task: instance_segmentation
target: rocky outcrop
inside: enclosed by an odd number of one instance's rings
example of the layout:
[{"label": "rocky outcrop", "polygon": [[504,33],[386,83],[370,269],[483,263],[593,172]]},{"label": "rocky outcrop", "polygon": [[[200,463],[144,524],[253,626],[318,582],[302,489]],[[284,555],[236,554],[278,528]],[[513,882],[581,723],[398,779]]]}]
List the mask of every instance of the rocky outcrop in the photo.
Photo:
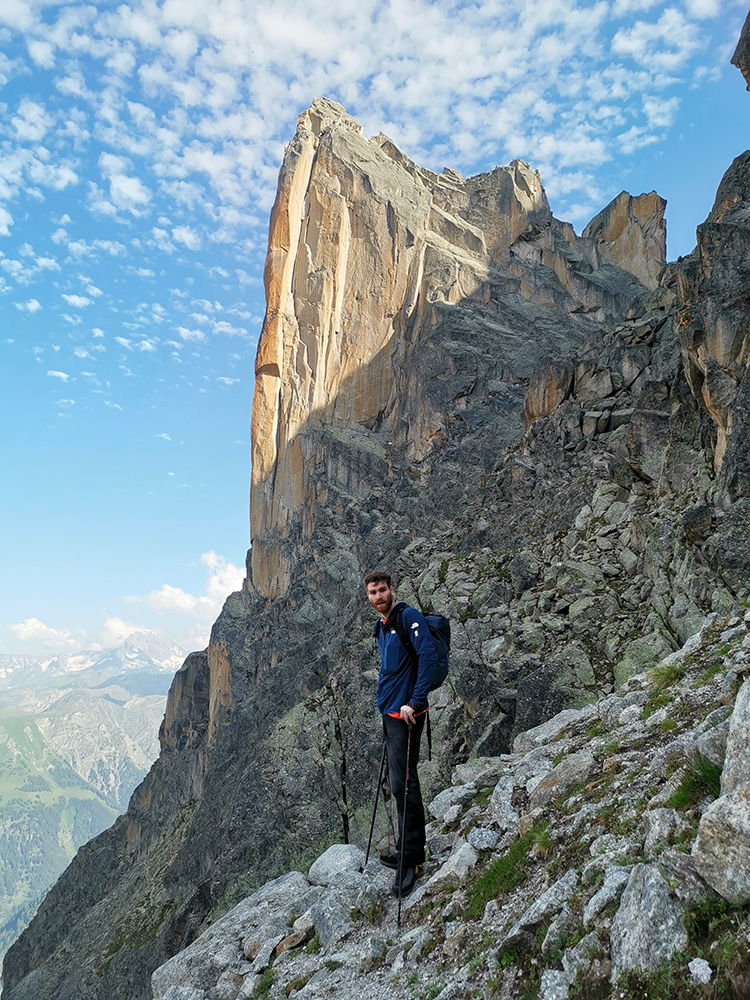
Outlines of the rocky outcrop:
[{"label": "rocky outcrop", "polygon": [[[624,192],[577,237],[570,226],[554,220],[538,173],[521,161],[466,180],[450,169],[439,175],[415,166],[385,135],[367,141],[358,123],[333,102],[319,99],[301,116],[295,137],[287,148],[271,219],[265,274],[267,309],[257,355],[252,431],[253,457],[251,503],[252,585],[259,594],[278,597],[289,589],[295,565],[309,555],[321,510],[330,504],[332,490],[363,498],[370,490],[373,476],[393,475],[396,466],[416,467],[423,475],[436,449],[443,448],[453,415],[469,394],[488,395],[476,382],[488,354],[495,356],[487,377],[508,388],[529,375],[535,361],[580,342],[596,320],[623,315],[644,288],[654,288],[665,257],[664,201],[654,194],[632,198]],[[431,378],[452,386],[452,394],[430,391]],[[436,349],[441,368],[424,365],[425,352]],[[542,312],[558,311],[554,327]]]},{"label": "rocky outcrop", "polygon": [[679,302],[678,327],[683,350],[686,376],[693,395],[710,416],[716,428],[715,465],[722,473],[722,480],[729,501],[747,495],[750,490],[750,445],[746,434],[733,432],[736,427],[745,430],[750,412],[750,383],[747,376],[750,363],[750,334],[747,327],[747,290],[750,285],[750,227],[748,223],[750,152],[745,152],[734,161],[722,180],[710,216],[697,230],[698,245],[690,256],[674,266],[670,281],[677,293]]},{"label": "rocky outcrop", "polygon": [[666,201],[652,191],[634,198],[623,191],[583,229],[581,242],[590,241],[598,264],[605,262],[615,265],[635,275],[646,287],[654,289],[658,286],[659,276],[666,263],[666,224],[664,220]]},{"label": "rocky outcrop", "polygon": [[[746,836],[714,837],[707,830],[736,781],[735,772],[750,751],[749,680],[731,703],[740,678],[750,665],[750,612],[745,619],[711,617],[678,653],[630,681],[626,689],[579,710],[566,710],[540,726],[519,735],[510,754],[473,758],[455,768],[449,786],[428,804],[428,860],[414,893],[402,902],[402,927],[397,924],[398,904],[391,891],[393,873],[351,845],[333,845],[303,873],[293,870],[260,887],[152,975],[153,1000],[238,1000],[268,991],[270,997],[403,998],[421,987],[442,1000],[467,1000],[473,996],[599,997],[611,1000],[649,994],[649,976],[681,984],[689,997],[700,983],[739,1000],[750,972],[747,908],[728,909],[716,894],[711,875],[734,861],[734,850],[745,851]],[[539,807],[533,796],[566,762],[584,757],[597,765]],[[730,740],[711,769],[702,753],[719,732]],[[519,811],[510,830],[495,803],[512,797]],[[750,885],[724,896],[725,900],[744,905],[750,898]],[[705,848],[709,842],[716,869],[704,870]],[[747,863],[743,865],[727,870],[746,879]]]},{"label": "rocky outcrop", "polygon": [[740,70],[747,84],[747,89],[750,90],[750,12],[745,21],[738,44],[730,62]]}]

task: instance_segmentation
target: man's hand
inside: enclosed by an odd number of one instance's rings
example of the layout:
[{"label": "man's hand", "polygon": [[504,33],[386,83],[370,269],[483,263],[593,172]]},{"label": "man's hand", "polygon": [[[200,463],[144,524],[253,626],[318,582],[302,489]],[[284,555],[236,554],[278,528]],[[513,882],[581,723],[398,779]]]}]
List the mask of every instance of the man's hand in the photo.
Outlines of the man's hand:
[{"label": "man's hand", "polygon": [[416,718],[414,710],[411,705],[407,704],[401,707],[400,712],[401,717],[403,721],[405,721],[410,725],[415,723],[415,718]]}]

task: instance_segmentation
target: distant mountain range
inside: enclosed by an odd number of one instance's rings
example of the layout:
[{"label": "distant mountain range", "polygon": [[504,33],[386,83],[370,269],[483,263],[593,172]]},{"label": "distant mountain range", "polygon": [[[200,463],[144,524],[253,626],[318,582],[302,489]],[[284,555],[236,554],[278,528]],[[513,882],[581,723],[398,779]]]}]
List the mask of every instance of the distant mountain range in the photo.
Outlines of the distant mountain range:
[{"label": "distant mountain range", "polygon": [[158,733],[172,676],[185,659],[185,652],[154,633],[145,631],[134,633],[117,649],[56,655],[46,659],[0,654],[0,958],[28,923],[44,895],[82,845],[113,823],[159,753]]},{"label": "distant mountain range", "polygon": [[166,694],[173,674],[181,666],[186,652],[153,632],[143,630],[131,634],[120,648],[55,655],[46,660],[12,654],[0,654],[0,691],[45,687],[97,688],[120,680],[131,694]]}]

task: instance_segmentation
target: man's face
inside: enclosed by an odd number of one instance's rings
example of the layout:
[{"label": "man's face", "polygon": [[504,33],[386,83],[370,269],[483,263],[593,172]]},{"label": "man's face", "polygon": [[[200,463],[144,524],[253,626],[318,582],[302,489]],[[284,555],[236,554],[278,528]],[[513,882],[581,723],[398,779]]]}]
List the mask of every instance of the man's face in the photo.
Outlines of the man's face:
[{"label": "man's face", "polygon": [[375,581],[367,584],[367,594],[371,605],[383,618],[387,617],[394,603],[395,599],[393,588],[385,581]]}]

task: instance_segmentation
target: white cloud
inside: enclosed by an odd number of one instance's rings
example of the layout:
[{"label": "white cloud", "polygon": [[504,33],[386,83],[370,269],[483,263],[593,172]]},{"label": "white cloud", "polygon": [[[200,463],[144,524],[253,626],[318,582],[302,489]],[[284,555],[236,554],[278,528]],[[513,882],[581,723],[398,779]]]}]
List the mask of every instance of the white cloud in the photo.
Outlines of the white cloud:
[{"label": "white cloud", "polygon": [[162,439],[166,441],[171,441],[172,439],[170,435],[162,432],[155,435],[155,437]]},{"label": "white cloud", "polygon": [[54,119],[42,105],[25,97],[19,102],[18,113],[11,118],[11,123],[20,141],[39,142],[53,125]]},{"label": "white cloud", "polygon": [[643,108],[647,118],[649,126],[659,128],[669,127],[673,121],[680,104],[680,99],[676,96],[669,99],[649,97],[644,97]]},{"label": "white cloud", "polygon": [[[111,202],[117,209],[127,211],[136,216],[143,214],[152,197],[150,190],[146,187],[140,179],[127,173],[131,168],[130,162],[124,157],[109,153],[101,153],[98,162],[103,175],[109,182],[109,189]],[[106,202],[98,200],[102,210],[107,214]]]},{"label": "white cloud", "polygon": [[145,603],[152,609],[161,613],[173,612],[204,621],[211,621],[218,615],[224,602],[229,594],[241,588],[245,574],[244,570],[229,563],[226,558],[212,551],[202,555],[200,561],[209,571],[204,594],[200,596],[195,596],[178,587],[167,584],[143,597],[128,597],[126,600],[132,603]]},{"label": "white cloud", "polygon": [[203,331],[196,329],[191,329],[183,327],[179,327],[178,330],[179,336],[185,341],[206,341],[206,336]]},{"label": "white cloud", "polygon": [[682,67],[701,43],[700,35],[695,25],[687,20],[683,14],[675,8],[667,8],[656,23],[637,21],[631,28],[621,28],[615,35],[612,42],[612,48],[615,53],[630,57],[636,62],[654,68],[673,71]]},{"label": "white cloud", "polygon": [[15,302],[16,308],[22,311],[26,311],[32,313],[39,311],[42,307],[37,299],[31,299],[25,302]]},{"label": "white cloud", "polygon": [[201,247],[201,240],[199,235],[187,226],[179,226],[172,229],[172,239],[191,250],[199,250]]},{"label": "white cloud", "polygon": [[117,617],[109,617],[104,623],[98,634],[99,641],[104,648],[117,648],[122,645],[129,636],[136,632],[141,631],[143,627],[125,621]]},{"label": "white cloud", "polygon": [[237,378],[223,377],[218,377],[217,381],[227,386],[230,386],[238,383],[241,380]]},{"label": "white cloud", "polygon": [[64,382],[68,381],[70,377],[67,373],[61,371],[53,370],[48,370],[47,373],[48,376],[54,377]]},{"label": "white cloud", "polygon": [[687,0],[687,9],[690,14],[699,18],[710,18],[719,16],[721,0]]},{"label": "white cloud", "polygon": [[86,297],[74,294],[63,294],[62,297],[69,305],[75,308],[84,308],[91,304],[92,300]]},{"label": "white cloud", "polygon": [[46,625],[37,618],[31,617],[18,623],[7,625],[8,630],[13,634],[17,641],[24,643],[33,643],[58,651],[78,651],[83,648],[80,641],[69,630],[60,630]]},{"label": "white cloud", "polygon": [[658,137],[644,128],[633,126],[629,130],[618,135],[617,139],[623,152],[627,154],[632,153],[640,149],[658,142]]},{"label": "white cloud", "polygon": [[6,236],[10,236],[10,228],[14,221],[12,215],[0,204],[0,235]]},{"label": "white cloud", "polygon": [[247,330],[243,327],[236,327],[226,321],[220,321],[218,322],[212,322],[211,325],[213,333],[231,336],[247,337],[249,334]]},{"label": "white cloud", "polygon": [[50,42],[40,39],[30,39],[27,45],[29,53],[33,61],[39,66],[45,69],[51,69],[54,65],[54,47]]}]

